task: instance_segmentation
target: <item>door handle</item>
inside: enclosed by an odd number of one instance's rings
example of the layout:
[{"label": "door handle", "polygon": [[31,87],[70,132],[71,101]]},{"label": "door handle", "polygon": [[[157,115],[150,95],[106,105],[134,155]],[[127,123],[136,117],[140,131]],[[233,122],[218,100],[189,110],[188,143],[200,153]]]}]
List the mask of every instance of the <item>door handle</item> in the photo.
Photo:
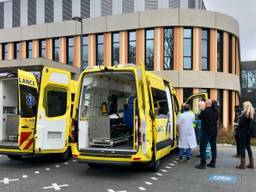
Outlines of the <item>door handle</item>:
[{"label": "door handle", "polygon": [[21,127],[23,128],[30,128],[26,125],[25,125],[23,126]]}]

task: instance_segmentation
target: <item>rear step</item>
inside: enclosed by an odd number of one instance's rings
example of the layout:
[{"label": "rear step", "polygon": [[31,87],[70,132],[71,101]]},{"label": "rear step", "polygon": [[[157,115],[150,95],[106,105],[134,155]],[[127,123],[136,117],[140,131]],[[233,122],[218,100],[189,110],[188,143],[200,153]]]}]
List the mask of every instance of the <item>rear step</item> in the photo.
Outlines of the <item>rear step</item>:
[{"label": "rear step", "polygon": [[137,152],[137,150],[121,149],[116,149],[110,148],[106,149],[102,148],[86,148],[88,149],[83,149],[79,150],[80,152],[85,154],[86,155],[96,155],[101,154],[108,155],[106,154],[113,155],[126,155],[131,156],[132,154],[136,154]]}]

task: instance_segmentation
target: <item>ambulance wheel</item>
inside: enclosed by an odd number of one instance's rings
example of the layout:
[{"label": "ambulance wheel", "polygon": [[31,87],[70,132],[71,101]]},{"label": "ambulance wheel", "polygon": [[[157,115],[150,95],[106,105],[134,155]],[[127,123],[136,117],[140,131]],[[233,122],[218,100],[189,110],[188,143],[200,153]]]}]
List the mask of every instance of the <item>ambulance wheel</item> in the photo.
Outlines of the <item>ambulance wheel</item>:
[{"label": "ambulance wheel", "polygon": [[62,162],[68,161],[71,156],[71,149],[69,146],[66,151],[62,154],[58,155],[58,160]]},{"label": "ambulance wheel", "polygon": [[22,158],[22,156],[20,155],[7,155],[8,158],[12,160],[21,160]]},{"label": "ambulance wheel", "polygon": [[159,159],[157,160],[152,160],[148,165],[148,167],[150,171],[155,172],[159,170],[160,166],[160,160]]}]

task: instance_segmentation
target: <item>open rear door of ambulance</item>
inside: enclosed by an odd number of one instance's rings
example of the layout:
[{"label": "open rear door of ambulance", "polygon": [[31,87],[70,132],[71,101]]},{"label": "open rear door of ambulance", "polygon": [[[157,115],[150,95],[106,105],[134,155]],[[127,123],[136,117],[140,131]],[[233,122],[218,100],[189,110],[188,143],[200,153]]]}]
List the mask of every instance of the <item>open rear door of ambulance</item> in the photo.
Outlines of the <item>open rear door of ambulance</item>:
[{"label": "open rear door of ambulance", "polygon": [[38,86],[36,78],[32,73],[21,70],[18,70],[18,100],[19,98],[18,107],[19,114],[18,141],[19,149],[23,152],[28,153],[33,152],[34,140],[34,135],[35,123],[37,114],[38,92]]},{"label": "open rear door of ambulance", "polygon": [[71,118],[70,114],[71,106],[71,74],[65,71],[53,68],[47,68],[45,67],[42,71],[39,102],[38,105],[38,111],[36,131],[35,140],[35,153],[63,153],[68,150],[69,138],[69,131],[71,124]]},{"label": "open rear door of ambulance", "polygon": [[198,103],[198,102],[202,101],[206,101],[208,98],[208,94],[206,93],[196,93],[198,94],[194,94],[189,97],[185,102],[186,104],[190,104],[191,106],[191,108],[194,113],[198,113],[199,112]]}]

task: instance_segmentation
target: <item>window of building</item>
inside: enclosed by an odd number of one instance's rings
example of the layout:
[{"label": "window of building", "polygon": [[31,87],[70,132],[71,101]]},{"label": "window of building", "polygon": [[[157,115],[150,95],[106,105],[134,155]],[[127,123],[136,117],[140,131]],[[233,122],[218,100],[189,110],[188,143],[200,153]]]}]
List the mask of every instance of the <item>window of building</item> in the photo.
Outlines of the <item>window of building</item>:
[{"label": "window of building", "polygon": [[53,0],[45,0],[45,8],[44,6],[45,12],[44,11],[45,15],[45,23],[49,23],[53,22],[54,19],[52,18],[54,18],[53,13],[54,5]]},{"label": "window of building", "polygon": [[72,37],[68,37],[67,40],[67,63],[68,65],[72,65],[74,61],[74,38]]},{"label": "window of building", "polygon": [[202,70],[206,71],[209,70],[209,52],[210,54],[209,47],[210,47],[209,44],[209,30],[205,29],[203,30],[202,31],[202,59],[201,57],[202,65]]},{"label": "window of building", "polygon": [[134,0],[124,0],[126,1],[122,1],[122,13],[132,13],[134,10]]},{"label": "window of building", "polygon": [[158,0],[145,0],[145,9],[148,10],[154,9],[158,9]]},{"label": "window of building", "polygon": [[32,41],[27,41],[26,44],[26,58],[32,58]]},{"label": "window of building", "polygon": [[131,63],[136,64],[136,31],[129,31],[128,36],[128,42],[129,40],[128,47],[128,63]]},{"label": "window of building", "polygon": [[52,45],[53,51],[53,55],[52,53],[53,57],[53,60],[59,62],[59,40],[60,39],[57,38],[53,39],[52,44],[53,42],[53,47]]},{"label": "window of building", "polygon": [[36,24],[36,2],[37,4],[36,0],[28,0],[28,25],[32,25]]},{"label": "window of building", "polygon": [[164,70],[173,70],[174,66],[173,64],[174,60],[174,33],[173,28],[165,28],[164,31]]},{"label": "window of building", "polygon": [[154,70],[154,30],[152,29],[147,29],[146,32],[145,39],[146,37],[145,42],[145,69],[148,70]]},{"label": "window of building", "polygon": [[242,88],[246,89],[247,87],[248,89],[248,75],[246,70],[242,70],[241,72],[241,76],[242,80],[241,79],[242,83]]},{"label": "window of building", "polygon": [[247,79],[248,84],[248,88],[251,89],[256,89],[256,70],[249,70],[247,71],[247,75],[248,81]]},{"label": "window of building", "polygon": [[222,124],[223,120],[223,90],[219,90],[221,89],[217,90],[217,100],[218,100],[220,105],[219,110],[219,119]]},{"label": "window of building", "polygon": [[4,2],[0,2],[0,29],[4,28]]},{"label": "window of building", "polygon": [[183,57],[183,69],[186,70],[192,70],[192,63],[193,47],[193,37],[192,39],[193,33],[191,28],[184,28],[184,40]]},{"label": "window of building", "polygon": [[7,60],[8,58],[8,44],[7,43],[3,43],[2,46],[2,60]]},{"label": "window of building", "polygon": [[[189,97],[193,95],[193,88],[183,88],[183,102],[186,102]],[[192,107],[192,99],[190,103],[187,104],[190,104]]]},{"label": "window of building", "polygon": [[17,27],[20,26],[20,0],[12,0],[12,25],[13,27]]},{"label": "window of building", "polygon": [[217,71],[219,72],[223,72],[223,32],[219,31],[218,30],[217,37]]},{"label": "window of building", "polygon": [[166,92],[165,91],[154,88],[152,88],[153,104],[154,102],[155,117],[158,118],[166,118],[168,114],[169,110],[168,105]]},{"label": "window of building", "polygon": [[112,0],[101,0],[101,16],[113,15],[112,14]]},{"label": "window of building", "polygon": [[88,65],[88,36],[83,36],[83,62],[81,67],[83,68],[81,69],[85,69]]},{"label": "window of building", "polygon": [[89,18],[90,16],[90,0],[81,0],[81,17],[84,18]]},{"label": "window of building", "polygon": [[229,34],[229,63],[228,61],[229,65],[229,73],[232,73],[232,65],[233,51],[232,35],[233,34]]},{"label": "window of building", "polygon": [[188,8],[193,9],[197,8],[194,6],[196,6],[195,1],[196,0],[189,0],[188,3]]},{"label": "window of building", "polygon": [[63,21],[67,20],[71,20],[72,18],[72,1],[70,0],[63,0],[62,4],[63,8],[62,6],[63,10],[63,16],[62,14],[63,18]]},{"label": "window of building", "polygon": [[119,32],[115,33],[112,33],[112,65],[115,65],[119,63],[119,55],[120,41],[120,37]]},{"label": "window of building", "polygon": [[19,42],[15,42],[14,45],[14,59],[20,59],[20,43]]},{"label": "window of building", "polygon": [[210,97],[210,89],[206,88],[203,88],[199,91],[202,93],[207,93],[209,99]]},{"label": "window of building", "polygon": [[97,50],[96,54],[97,52],[96,57],[96,65],[103,65],[104,61],[104,35],[102,34],[98,34],[96,40],[97,41],[96,44],[96,52]]},{"label": "window of building", "polygon": [[49,117],[55,117],[65,115],[67,106],[67,91],[64,89],[62,89],[54,87],[50,87],[49,89],[48,87],[44,97],[44,107],[46,112],[46,116]]},{"label": "window of building", "polygon": [[44,40],[39,40],[39,57],[44,57],[45,59],[46,55],[45,56],[46,53],[46,41]]}]

